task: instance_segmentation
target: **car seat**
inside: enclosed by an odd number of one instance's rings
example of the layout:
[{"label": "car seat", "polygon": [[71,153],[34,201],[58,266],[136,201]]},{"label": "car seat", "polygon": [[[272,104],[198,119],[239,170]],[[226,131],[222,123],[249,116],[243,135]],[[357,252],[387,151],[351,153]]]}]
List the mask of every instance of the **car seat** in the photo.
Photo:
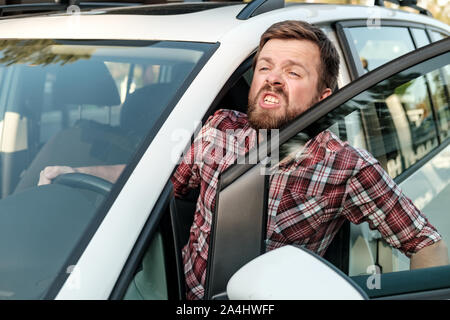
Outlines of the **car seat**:
[{"label": "car seat", "polygon": [[[126,162],[132,151],[126,138],[122,136],[119,132],[110,126],[87,120],[78,121],[74,126],[68,127],[67,118],[65,125],[63,120],[63,129],[52,136],[41,149],[23,174],[14,192],[17,192],[37,185],[40,171],[47,166],[56,165],[65,165],[74,167],[95,165],[116,164]],[[62,110],[63,118],[67,116],[70,106],[77,105],[113,106],[121,103],[116,85],[104,62],[80,60],[75,63],[58,68],[52,92],[53,94],[52,100],[55,110]]]},{"label": "car seat", "polygon": [[136,144],[140,142],[150,128],[152,128],[161,115],[163,110],[171,100],[177,87],[170,83],[161,83],[157,84],[152,84],[138,89],[129,95],[122,106],[120,117],[120,130]]}]

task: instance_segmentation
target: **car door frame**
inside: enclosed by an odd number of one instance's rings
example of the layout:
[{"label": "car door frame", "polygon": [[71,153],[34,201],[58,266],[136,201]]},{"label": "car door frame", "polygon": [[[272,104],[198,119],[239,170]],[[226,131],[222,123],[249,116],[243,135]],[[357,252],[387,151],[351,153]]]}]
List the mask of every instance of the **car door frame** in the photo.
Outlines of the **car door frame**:
[{"label": "car door frame", "polygon": [[[448,53],[450,41],[450,37],[408,53],[366,74],[308,110],[280,130],[279,137],[279,145],[283,144],[296,134],[323,117],[327,114],[364,91],[372,87],[378,83],[398,73],[415,65],[444,54]],[[235,181],[261,162],[259,160],[257,164],[234,165],[222,174],[229,182],[229,186]],[[448,281],[448,287],[438,292],[416,293],[401,295],[402,298],[408,298],[447,297],[450,292],[450,281]],[[258,149],[271,150],[272,141],[268,140],[261,143]],[[258,150],[252,149],[248,157],[252,159],[258,158]],[[450,274],[450,266],[445,266],[440,269],[441,274]],[[253,233],[261,233],[260,228],[257,227],[247,230]],[[395,298],[400,296],[391,292],[391,296],[383,296],[384,299],[389,298]],[[415,273],[423,275],[423,271],[416,270]],[[396,276],[396,273],[388,274],[388,277]],[[219,236],[226,239],[226,233]],[[239,248],[240,244],[236,243],[236,248]],[[231,237],[229,241],[234,241]],[[249,261],[254,257],[249,257]],[[365,277],[364,279],[359,281],[366,281]],[[450,141],[448,138],[446,144]],[[250,201],[248,198],[244,201]]]}]

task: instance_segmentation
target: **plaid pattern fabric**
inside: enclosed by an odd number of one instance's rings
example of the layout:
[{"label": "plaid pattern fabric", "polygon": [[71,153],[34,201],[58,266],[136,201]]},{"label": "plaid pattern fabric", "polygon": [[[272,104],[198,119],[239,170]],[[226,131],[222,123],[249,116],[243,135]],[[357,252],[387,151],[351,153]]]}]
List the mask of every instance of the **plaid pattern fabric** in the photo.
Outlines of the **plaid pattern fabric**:
[{"label": "plaid pattern fabric", "polygon": [[[336,233],[346,219],[356,224],[368,222],[371,229],[377,229],[389,244],[410,256],[422,248],[442,239],[436,230],[408,198],[404,196],[399,188],[370,154],[366,151],[354,148],[341,141],[329,131],[324,131],[306,143],[304,147],[295,155],[282,163],[271,172],[268,206],[267,238],[266,243],[268,251],[288,244],[302,246],[323,256]],[[186,193],[189,188],[201,187],[189,240],[182,252],[189,299],[203,299],[204,289],[211,222],[215,206],[216,190],[219,174],[232,165],[238,156],[244,154],[256,144],[256,131],[249,126],[246,115],[235,111],[220,110],[210,117],[172,177],[175,195],[179,197]],[[226,130],[235,130],[233,134]]]}]

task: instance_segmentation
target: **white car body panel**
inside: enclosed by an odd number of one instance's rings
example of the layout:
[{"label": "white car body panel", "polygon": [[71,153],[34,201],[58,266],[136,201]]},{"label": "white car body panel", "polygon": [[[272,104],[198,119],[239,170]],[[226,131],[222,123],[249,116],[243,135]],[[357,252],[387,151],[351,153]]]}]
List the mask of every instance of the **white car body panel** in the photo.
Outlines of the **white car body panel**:
[{"label": "white car body panel", "polygon": [[[257,47],[260,35],[275,22],[288,19],[305,20],[311,23],[324,24],[335,21],[339,16],[339,21],[361,19],[361,9],[368,18],[395,19],[432,25],[450,31],[448,26],[426,16],[400,12],[384,8],[372,8],[355,6],[305,5],[277,10],[243,21],[234,18],[244,7],[243,4],[194,13],[168,16],[157,16],[100,14],[108,9],[77,15],[54,15],[0,20],[0,38],[5,39],[86,39],[199,41],[214,43],[219,42],[220,46],[189,87],[161,128],[141,159],[78,261],[75,271],[68,278],[56,298],[61,299],[108,299],[108,298],[137,239],[175,166],[174,160],[185,150],[187,143],[204,115],[218,93],[233,72]],[[339,83],[350,81],[346,71],[345,76]]]},{"label": "white car body panel", "polygon": [[[161,16],[161,15],[148,16],[142,15],[101,15],[105,10],[92,11],[88,13],[67,15],[65,14],[0,20],[0,38],[9,38],[82,39],[100,39],[167,40],[216,42],[237,26],[244,25],[242,32],[247,32],[247,25],[258,24],[264,32],[263,24],[267,27],[277,21],[291,19],[303,19],[311,23],[320,23],[335,22],[338,16],[340,21],[368,18],[368,26],[376,27],[376,19],[392,19],[432,25],[439,28],[449,30],[449,26],[443,23],[425,16],[378,7],[318,5],[303,5],[281,9],[263,14],[244,21],[233,18],[243,9],[245,5],[235,5],[227,7],[187,14]],[[246,33],[240,34],[244,37]]]}]

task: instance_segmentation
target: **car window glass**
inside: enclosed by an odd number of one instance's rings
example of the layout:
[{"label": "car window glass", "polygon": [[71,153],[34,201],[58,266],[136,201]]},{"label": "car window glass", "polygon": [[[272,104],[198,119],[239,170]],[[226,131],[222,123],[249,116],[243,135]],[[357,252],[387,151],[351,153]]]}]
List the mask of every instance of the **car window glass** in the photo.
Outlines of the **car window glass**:
[{"label": "car window glass", "polygon": [[162,66],[157,64],[153,65],[145,65],[139,64],[134,66],[133,73],[133,77],[132,75],[133,80],[128,91],[131,93],[144,86],[159,83],[161,82],[163,71],[168,66]]},{"label": "car window glass", "polygon": [[366,27],[352,27],[348,29],[351,39],[348,40],[354,45],[359,56],[359,59],[364,71],[367,72],[371,71],[385,63],[402,55],[410,51],[414,50],[414,45],[407,28],[399,27],[391,27],[385,26],[370,28]]},{"label": "car window glass", "polygon": [[447,36],[440,32],[433,30],[430,31],[430,32],[433,43],[434,42],[441,40],[447,37]]},{"label": "car window glass", "polygon": [[434,71],[427,74],[427,82],[429,85],[430,93],[432,98],[432,102],[436,113],[438,127],[441,140],[444,141],[448,137],[449,133],[450,117],[449,101],[450,83],[449,85],[450,77],[450,69],[449,65]]},{"label": "car window glass", "polygon": [[[16,299],[41,297],[63,269],[63,265],[81,240],[88,226],[92,234],[107,212],[102,206],[110,191],[103,192],[95,180],[84,177],[85,187],[54,184],[36,187],[42,170],[48,166],[86,167],[116,165],[129,165],[144,140],[169,113],[185,81],[194,69],[199,70],[215,46],[207,43],[157,41],[68,41],[35,39],[31,40],[4,40],[0,44],[0,150],[2,164],[0,172],[0,271],[0,291],[10,293]],[[21,262],[27,269],[17,267],[12,261]],[[11,250],[10,243],[16,243],[16,249]],[[41,267],[44,260],[47,268]]]},{"label": "car window glass", "polygon": [[427,35],[425,29],[411,28],[411,32],[414,38],[415,44],[416,42],[416,47],[419,48],[428,45],[430,42]]},{"label": "car window glass", "polygon": [[[365,156],[367,151],[374,156],[392,178],[399,177],[409,169],[422,174],[420,182],[405,183],[405,194],[411,198],[419,209],[423,209],[425,216],[429,213],[431,221],[444,238],[450,238],[450,230],[443,212],[429,209],[434,205],[442,209],[448,202],[450,186],[450,168],[446,165],[450,160],[448,151],[439,153],[439,160],[434,156],[428,166],[414,166],[417,162],[439,146],[437,127],[433,117],[432,100],[428,93],[428,78],[437,72],[450,61],[449,53],[401,72],[383,81],[346,102],[280,146],[279,152],[280,164],[275,172],[285,177],[289,175],[295,176],[296,181],[305,181],[304,185],[292,184],[279,196],[305,211],[297,221],[291,219],[286,221],[297,233],[307,247],[315,251],[324,250],[346,218],[339,214],[345,200],[338,197],[346,192],[346,183],[338,184],[350,171],[337,169],[351,162],[351,153],[335,153],[348,143],[355,154]],[[408,260],[404,254],[392,249],[381,237],[382,230],[377,230],[377,224],[370,217],[364,218],[352,211],[347,217],[353,222],[350,241],[349,274],[354,275],[370,273],[369,267],[379,266],[384,273],[408,269]],[[435,183],[432,192],[418,194],[410,189],[421,185],[432,185],[436,175],[440,177],[438,187]],[[320,224],[327,223],[326,234],[321,234]],[[287,219],[287,214],[278,212],[280,219]],[[338,205],[339,210],[333,211],[333,203]],[[327,152],[334,156],[325,158]],[[370,185],[376,184],[379,179],[374,180]],[[340,189],[342,194],[332,193]],[[436,89],[443,84],[435,83]],[[286,213],[291,208],[286,205]],[[436,78],[436,82],[443,80]]]}]

